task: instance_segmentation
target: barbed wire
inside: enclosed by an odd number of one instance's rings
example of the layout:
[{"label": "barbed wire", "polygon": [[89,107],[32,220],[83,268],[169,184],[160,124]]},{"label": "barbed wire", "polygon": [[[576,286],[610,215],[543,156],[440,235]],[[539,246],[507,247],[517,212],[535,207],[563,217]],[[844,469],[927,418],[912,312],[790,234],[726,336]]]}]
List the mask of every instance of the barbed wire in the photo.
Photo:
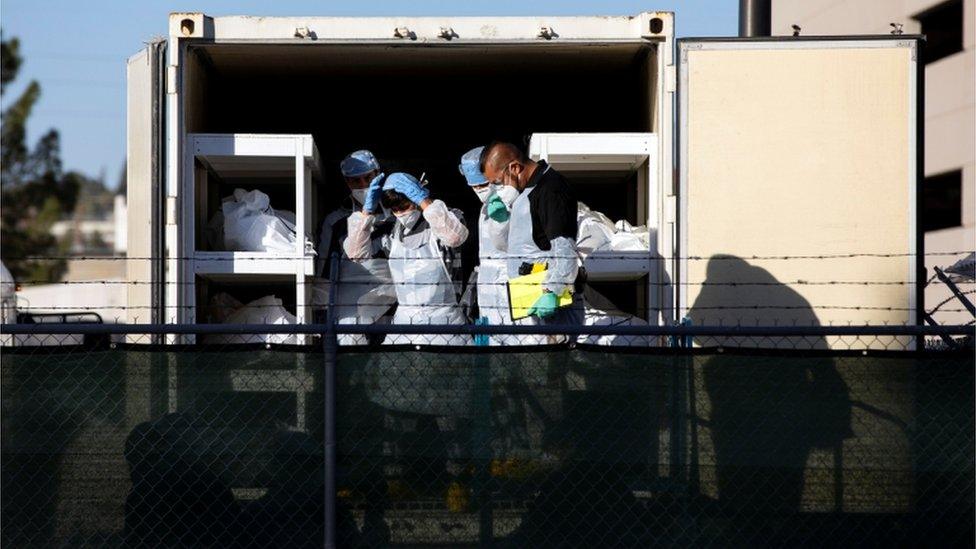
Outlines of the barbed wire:
[{"label": "barbed wire", "polygon": [[[866,252],[835,254],[767,255],[754,255],[750,256],[725,254],[710,256],[663,256],[649,255],[635,256],[635,254],[647,254],[651,252],[639,251],[630,253],[607,254],[597,251],[587,257],[607,259],[638,261],[662,261],[685,260],[703,261],[708,260],[771,260],[822,259],[879,258],[935,257],[952,256],[973,253],[973,249],[957,251],[914,253],[882,253]],[[223,252],[201,252],[217,254],[260,254],[243,256],[228,255],[202,256],[179,256],[175,257],[163,256],[138,257],[120,256],[16,256],[3,258],[8,261],[134,261],[196,261],[203,262],[226,261],[302,261],[319,259],[318,255],[306,255],[298,256],[291,254],[280,255],[263,252],[248,252],[227,251]],[[547,256],[543,258],[532,256],[506,256],[505,259],[581,259],[577,256]],[[412,258],[411,261],[424,260],[443,260],[440,258]],[[360,260],[342,257],[342,261],[356,262]]]},{"label": "barbed wire", "polygon": [[[940,311],[941,307],[953,301],[959,299],[957,295],[953,294],[943,300],[933,307],[929,312],[929,314],[933,314]],[[971,295],[976,294],[976,290],[970,290],[968,291],[963,291],[959,292],[959,295]],[[945,312],[949,312],[949,310],[945,310]]]},{"label": "barbed wire", "polygon": [[[833,310],[847,310],[858,311],[862,310],[904,312],[917,311],[917,308],[903,307],[816,305],[756,305],[710,306],[692,307],[688,310]],[[24,311],[35,310],[39,311],[60,310],[76,311],[99,310],[140,310],[163,309],[203,309],[209,305],[163,305],[159,306],[121,305],[89,306],[27,306],[23,307],[18,306],[17,311]],[[412,308],[424,308],[439,309],[449,307],[461,307],[453,304],[418,304],[408,306]],[[246,304],[239,307],[233,307],[235,311],[247,308],[253,309],[268,308],[279,308],[283,305],[273,304],[250,305]],[[482,306],[478,308],[484,310],[490,309],[509,310],[509,306]],[[360,306],[359,302],[351,302],[346,304],[336,303],[335,307],[351,307]],[[952,309],[943,309],[939,312],[969,312],[964,308],[954,308]],[[311,305],[298,305],[307,309],[326,308],[325,304],[321,306]],[[649,308],[649,310],[666,310],[663,308]]]},{"label": "barbed wire", "polygon": [[[792,280],[791,281],[761,282],[711,282],[707,281],[697,282],[662,282],[648,281],[641,285],[664,287],[675,286],[755,286],[763,287],[798,285],[823,286],[895,286],[920,285],[919,281],[822,281]],[[16,282],[19,285],[159,285],[188,286],[200,283],[185,281],[160,281],[156,282],[140,280],[133,281],[121,280],[81,280],[61,281],[28,280]],[[455,282],[401,282],[385,281],[381,282],[353,281],[337,281],[338,285],[353,286],[379,286],[383,285],[402,286],[455,286]],[[476,286],[507,286],[509,282],[478,282]],[[295,285],[315,285],[321,283],[314,280],[310,282],[296,281]],[[941,280],[935,280],[925,283],[929,285],[945,285]],[[958,284],[972,284],[976,282],[963,282]]]}]

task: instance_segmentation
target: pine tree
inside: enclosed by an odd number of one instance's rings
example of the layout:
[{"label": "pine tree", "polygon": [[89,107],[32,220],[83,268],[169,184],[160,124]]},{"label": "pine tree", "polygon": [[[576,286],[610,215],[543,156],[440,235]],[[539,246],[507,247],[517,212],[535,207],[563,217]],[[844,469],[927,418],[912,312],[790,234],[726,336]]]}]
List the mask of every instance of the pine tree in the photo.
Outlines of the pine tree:
[{"label": "pine tree", "polygon": [[[43,259],[65,255],[66,245],[50,234],[51,225],[74,210],[80,188],[92,181],[80,173],[63,171],[60,154],[60,141],[58,131],[50,128],[31,149],[28,145],[26,135],[26,123],[41,94],[41,86],[32,80],[4,112],[0,132],[0,257],[17,281],[58,281],[68,268],[65,259]],[[0,94],[6,94],[8,84],[15,80],[23,59],[20,54],[19,42],[15,37],[8,40],[0,37],[1,69]]]}]

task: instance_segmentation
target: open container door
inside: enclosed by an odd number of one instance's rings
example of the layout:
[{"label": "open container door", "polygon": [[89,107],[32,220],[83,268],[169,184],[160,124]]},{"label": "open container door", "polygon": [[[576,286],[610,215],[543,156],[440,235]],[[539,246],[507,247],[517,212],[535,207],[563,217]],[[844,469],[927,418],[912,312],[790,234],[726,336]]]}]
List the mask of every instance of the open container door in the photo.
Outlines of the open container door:
[{"label": "open container door", "polygon": [[126,108],[127,254],[126,268],[127,292],[127,323],[163,323],[165,319],[163,280],[164,237],[163,233],[165,194],[163,177],[164,147],[163,115],[165,102],[165,66],[166,44],[165,40],[156,40],[128,59],[126,73],[127,83]]},{"label": "open container door", "polygon": [[[679,315],[698,325],[916,325],[922,304],[918,278],[922,251],[917,219],[916,189],[921,176],[921,72],[918,66],[920,38],[908,36],[838,38],[692,39],[678,41],[679,225]],[[812,344],[783,338],[765,341],[763,345],[808,348]],[[871,347],[901,349],[914,343],[880,339]],[[835,339],[811,342],[816,347],[847,348],[849,341]],[[717,340],[701,339],[700,345],[723,344]]]}]

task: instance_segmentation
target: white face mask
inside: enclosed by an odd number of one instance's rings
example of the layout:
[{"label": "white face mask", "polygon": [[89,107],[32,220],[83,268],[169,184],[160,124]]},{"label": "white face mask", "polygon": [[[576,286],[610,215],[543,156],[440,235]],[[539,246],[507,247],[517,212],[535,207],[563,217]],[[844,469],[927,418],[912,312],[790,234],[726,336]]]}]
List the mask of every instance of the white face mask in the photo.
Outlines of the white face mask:
[{"label": "white face mask", "polygon": [[369,189],[351,189],[350,192],[352,197],[354,201],[360,205],[364,205],[366,196]]},{"label": "white face mask", "polygon": [[515,188],[511,186],[506,185],[502,185],[497,187],[496,193],[502,200],[506,205],[506,206],[510,206],[519,195],[519,191]]},{"label": "white face mask", "polygon": [[479,188],[472,188],[482,203],[486,202],[490,196],[494,191],[494,185],[489,185]]},{"label": "white face mask", "polygon": [[404,212],[394,212],[398,222],[404,226],[404,228],[409,229],[415,225],[421,216],[421,211],[416,209],[412,209]]}]

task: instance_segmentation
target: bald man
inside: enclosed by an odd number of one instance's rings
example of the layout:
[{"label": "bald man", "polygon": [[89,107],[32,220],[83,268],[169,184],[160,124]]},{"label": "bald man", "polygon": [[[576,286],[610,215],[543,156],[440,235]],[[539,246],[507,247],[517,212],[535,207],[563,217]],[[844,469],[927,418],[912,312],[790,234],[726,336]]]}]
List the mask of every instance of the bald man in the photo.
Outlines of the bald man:
[{"label": "bald man", "polygon": [[[512,204],[508,238],[508,274],[511,278],[530,273],[533,264],[545,263],[546,273],[543,283],[543,295],[530,310],[530,324],[581,324],[583,313],[581,298],[575,294],[576,279],[579,274],[579,264],[576,246],[577,228],[577,201],[566,179],[544,161],[533,162],[521,150],[510,143],[495,142],[485,147],[480,160],[480,168],[489,182],[513,187],[521,193]],[[565,292],[574,294],[573,304],[567,307],[557,307],[558,297]],[[553,342],[566,340],[561,337]]]}]

